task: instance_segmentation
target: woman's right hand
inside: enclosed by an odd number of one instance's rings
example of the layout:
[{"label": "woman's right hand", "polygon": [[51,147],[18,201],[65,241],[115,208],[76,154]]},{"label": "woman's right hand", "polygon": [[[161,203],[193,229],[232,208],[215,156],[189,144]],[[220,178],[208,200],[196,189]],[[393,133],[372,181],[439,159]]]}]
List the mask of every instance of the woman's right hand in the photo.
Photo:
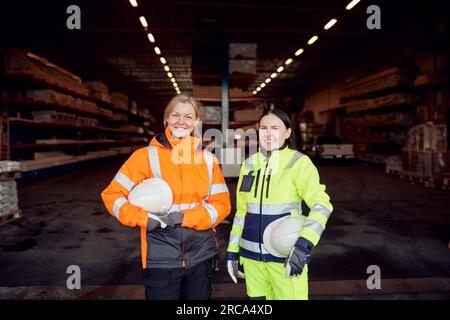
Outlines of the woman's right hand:
[{"label": "woman's right hand", "polygon": [[238,267],[239,263],[239,261],[237,260],[227,260],[227,269],[230,276],[234,283],[237,284],[237,278],[239,278],[244,279],[245,277],[243,272],[239,271]]}]

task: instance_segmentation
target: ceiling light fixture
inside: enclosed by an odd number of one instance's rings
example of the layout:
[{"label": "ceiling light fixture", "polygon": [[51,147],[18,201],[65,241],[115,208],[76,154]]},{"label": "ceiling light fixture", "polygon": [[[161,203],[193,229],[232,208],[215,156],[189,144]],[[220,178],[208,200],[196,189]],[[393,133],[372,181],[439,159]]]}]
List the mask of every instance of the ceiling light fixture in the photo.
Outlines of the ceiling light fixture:
[{"label": "ceiling light fixture", "polygon": [[288,65],[294,61],[292,60],[294,59],[290,58],[285,61],[285,65]]},{"label": "ceiling light fixture", "polygon": [[266,83],[261,83],[260,86],[262,88],[264,88],[266,85]]},{"label": "ceiling light fixture", "polygon": [[130,4],[134,7],[138,7],[138,4],[136,0],[129,0]]},{"label": "ceiling light fixture", "polygon": [[267,82],[267,84],[271,82],[272,79],[271,78],[267,78],[265,81],[266,84]]},{"label": "ceiling light fixture", "polygon": [[324,27],[325,30],[329,30],[332,26],[334,26],[335,23],[336,25],[337,19],[334,18],[330,20]]},{"label": "ceiling light fixture", "polygon": [[162,64],[166,64],[166,59],[164,57],[160,57],[160,61]]},{"label": "ceiling light fixture", "polygon": [[145,17],[144,16],[140,16],[139,19],[143,27],[146,28],[148,27],[148,24]]},{"label": "ceiling light fixture", "polygon": [[154,47],[154,50],[157,55],[160,55],[161,53],[160,49],[158,48],[160,47]]},{"label": "ceiling light fixture", "polygon": [[174,75],[170,72],[167,73],[167,74],[169,78],[172,78],[173,76]]},{"label": "ceiling light fixture", "polygon": [[164,69],[166,72],[170,71],[170,70],[169,66],[165,65],[164,68]]},{"label": "ceiling light fixture", "polygon": [[261,88],[259,87],[257,88],[256,89],[257,92],[261,91]]},{"label": "ceiling light fixture", "polygon": [[285,69],[283,68],[285,67],[281,66],[277,68],[277,72],[280,73]]},{"label": "ceiling light fixture", "polygon": [[313,36],[309,39],[307,43],[309,44],[307,45],[311,45],[318,40],[318,36],[316,35]]},{"label": "ceiling light fixture", "polygon": [[155,42],[155,39],[153,35],[151,34],[153,33],[148,33],[148,35],[147,35],[150,42],[153,43]]},{"label": "ceiling light fixture", "polygon": [[273,79],[277,76],[277,73],[273,72],[275,73],[272,73],[270,77]]},{"label": "ceiling light fixture", "polygon": [[301,48],[299,49],[295,52],[295,56],[298,56],[304,52],[304,50],[305,49]]},{"label": "ceiling light fixture", "polygon": [[360,2],[360,0],[353,0],[349,3],[348,4],[345,9],[348,10],[350,10]]}]

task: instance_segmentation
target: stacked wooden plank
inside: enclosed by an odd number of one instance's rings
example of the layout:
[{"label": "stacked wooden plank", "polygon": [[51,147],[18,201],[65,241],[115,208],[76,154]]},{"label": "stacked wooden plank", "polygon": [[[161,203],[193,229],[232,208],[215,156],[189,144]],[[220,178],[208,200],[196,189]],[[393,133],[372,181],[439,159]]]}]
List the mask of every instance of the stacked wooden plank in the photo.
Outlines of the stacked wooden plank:
[{"label": "stacked wooden plank", "polygon": [[52,63],[46,59],[30,52],[16,49],[11,49],[5,53],[5,76],[10,77],[21,78],[46,84],[51,87],[59,88],[67,92],[71,92],[80,96],[89,97],[89,91],[78,76]]},{"label": "stacked wooden plank", "polygon": [[17,185],[15,179],[20,178],[21,167],[19,162],[11,161],[0,161],[0,225],[16,219],[20,217],[21,213],[18,206],[18,200]]}]

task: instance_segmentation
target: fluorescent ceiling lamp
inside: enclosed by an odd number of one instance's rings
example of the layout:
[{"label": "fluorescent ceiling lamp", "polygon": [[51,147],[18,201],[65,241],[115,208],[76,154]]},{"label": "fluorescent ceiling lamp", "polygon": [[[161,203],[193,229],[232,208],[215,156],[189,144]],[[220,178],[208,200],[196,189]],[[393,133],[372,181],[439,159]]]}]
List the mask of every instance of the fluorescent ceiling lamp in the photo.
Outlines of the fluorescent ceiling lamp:
[{"label": "fluorescent ceiling lamp", "polygon": [[325,30],[329,30],[337,21],[338,20],[334,18],[330,20],[324,27]]},{"label": "fluorescent ceiling lamp", "polygon": [[166,59],[164,57],[160,57],[160,61],[162,64],[166,64]]},{"label": "fluorescent ceiling lamp", "polygon": [[271,78],[267,78],[265,81],[266,84],[267,82],[267,84],[271,82],[272,79]]},{"label": "fluorescent ceiling lamp", "polygon": [[170,71],[170,70],[169,66],[165,65],[164,68],[164,69],[166,72]]},{"label": "fluorescent ceiling lamp", "polygon": [[146,19],[144,16],[140,16],[139,19],[141,23],[144,28],[147,28],[148,26]]},{"label": "fluorescent ceiling lamp", "polygon": [[176,82],[175,78],[171,78],[170,80],[174,83]]},{"label": "fluorescent ceiling lamp", "polygon": [[298,56],[304,52],[304,50],[305,49],[301,48],[299,49],[295,52],[295,56]]},{"label": "fluorescent ceiling lamp", "polygon": [[272,73],[270,77],[273,79],[277,76],[277,73],[273,72],[275,73]]},{"label": "fluorescent ceiling lamp", "polygon": [[161,53],[160,49],[158,48],[160,47],[154,47],[154,50],[157,55],[160,55]]},{"label": "fluorescent ceiling lamp", "polygon": [[167,73],[167,74],[169,78],[172,78],[173,76],[174,75],[170,72]]},{"label": "fluorescent ceiling lamp", "polygon": [[290,58],[285,61],[285,65],[288,65],[293,62],[293,59]]},{"label": "fluorescent ceiling lamp", "polygon": [[283,68],[285,67],[281,66],[277,68],[277,72],[279,73],[283,71],[285,69]]},{"label": "fluorescent ceiling lamp", "polygon": [[177,88],[178,86],[179,85],[175,82],[172,82],[174,87]]},{"label": "fluorescent ceiling lamp", "polygon": [[253,95],[256,95],[257,93],[257,91],[255,89],[253,92]]},{"label": "fluorescent ceiling lamp", "polygon": [[318,37],[319,36],[315,35],[311,37],[308,41],[308,45],[312,45],[313,43],[317,41]]},{"label": "fluorescent ceiling lamp", "polygon": [[130,4],[134,7],[138,7],[138,4],[136,0],[129,0]]},{"label": "fluorescent ceiling lamp", "polygon": [[257,92],[261,91],[261,88],[259,87],[257,88],[256,89]]},{"label": "fluorescent ceiling lamp", "polygon": [[155,39],[153,35],[151,34],[153,33],[148,33],[148,35],[147,35],[150,42],[153,43],[155,42]]},{"label": "fluorescent ceiling lamp", "polygon": [[261,83],[260,86],[262,88],[264,88],[266,85],[266,83]]},{"label": "fluorescent ceiling lamp", "polygon": [[352,0],[346,7],[345,9],[348,10],[350,10],[360,2],[360,0]]}]

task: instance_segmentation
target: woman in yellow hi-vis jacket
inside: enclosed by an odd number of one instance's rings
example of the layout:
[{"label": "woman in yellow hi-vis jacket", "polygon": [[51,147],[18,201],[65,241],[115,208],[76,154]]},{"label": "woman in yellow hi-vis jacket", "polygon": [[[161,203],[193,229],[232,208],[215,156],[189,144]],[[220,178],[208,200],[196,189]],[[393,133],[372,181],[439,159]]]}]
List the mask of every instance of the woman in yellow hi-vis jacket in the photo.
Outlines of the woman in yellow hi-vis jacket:
[{"label": "woman in yellow hi-vis jacket", "polygon": [[[228,272],[235,283],[238,277],[245,278],[247,293],[250,299],[278,299],[287,300],[308,299],[308,288],[307,267],[311,251],[317,244],[333,209],[324,186],[320,182],[318,171],[309,157],[296,150],[290,119],[284,111],[277,109],[264,113],[259,122],[259,151],[246,159],[241,168],[237,189],[237,210],[234,220],[226,256]],[[263,242],[263,235],[267,226],[274,221],[286,216],[298,216],[302,214],[302,201],[306,202],[310,210],[294,247],[286,258],[279,258],[269,253]],[[238,270],[238,264],[243,265],[244,273]]]}]

